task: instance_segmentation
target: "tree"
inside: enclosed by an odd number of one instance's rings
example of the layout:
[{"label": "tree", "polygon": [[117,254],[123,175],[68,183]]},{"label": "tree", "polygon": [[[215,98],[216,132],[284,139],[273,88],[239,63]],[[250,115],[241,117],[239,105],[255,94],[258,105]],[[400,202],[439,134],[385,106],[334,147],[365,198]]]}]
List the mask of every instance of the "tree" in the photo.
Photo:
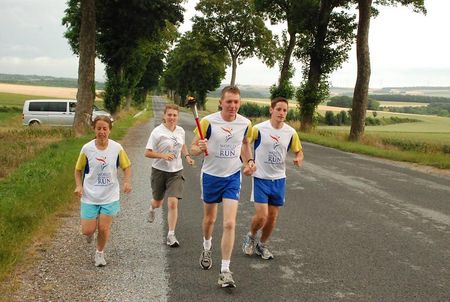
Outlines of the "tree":
[{"label": "tree", "polygon": [[[349,137],[349,140],[355,141],[359,141],[364,134],[366,112],[368,101],[368,91],[371,73],[370,64],[370,57],[368,40],[369,36],[370,20],[373,11],[372,0],[358,0],[359,20],[358,24],[357,41],[356,47],[357,49],[357,79],[354,90],[352,110],[352,120]],[[424,0],[375,0],[375,4],[388,5],[394,5],[398,4],[405,5],[412,5],[414,11],[419,12],[426,13],[426,10],[424,6]]]},{"label": "tree", "polygon": [[303,62],[303,81],[297,92],[297,100],[300,104],[301,126],[301,131],[309,131],[312,127],[314,113],[319,103],[323,101],[328,95],[328,80],[329,74],[341,66],[344,61],[348,58],[348,52],[351,46],[354,36],[353,32],[355,27],[354,16],[342,10],[334,12],[332,11],[339,7],[346,9],[349,8],[348,0],[304,0],[308,5],[308,13],[304,22],[305,26],[302,30],[298,42],[298,47],[294,54]]},{"label": "tree", "polygon": [[287,30],[282,33],[282,46],[279,50],[280,70],[280,76],[278,81],[278,85],[271,86],[271,99],[280,96],[290,99],[294,96],[294,88],[290,81],[293,75],[294,71],[291,61],[291,58],[295,48],[297,39],[297,35],[303,26],[303,22],[305,19],[303,18],[305,10],[306,10],[305,1],[285,0],[255,0],[255,6],[257,11],[262,13],[266,18],[270,20],[271,24],[287,23]]},{"label": "tree", "polygon": [[226,65],[229,61],[226,50],[219,44],[213,40],[199,32],[187,32],[180,40],[175,49],[169,54],[167,68],[163,77],[166,88],[176,91],[183,101],[188,94],[194,94],[197,99],[197,103],[200,109],[205,109],[205,104],[207,92],[214,90],[220,86],[220,82],[224,78]]},{"label": "tree", "polygon": [[206,36],[208,35],[221,46],[228,51],[231,59],[232,71],[232,75],[230,85],[234,85],[236,81],[236,73],[237,65],[246,59],[255,56],[263,60],[267,65],[272,66],[274,65],[276,49],[276,44],[273,39],[271,31],[267,29],[262,18],[256,12],[250,0],[200,0],[195,9],[204,15],[193,17],[193,31],[199,32]]},{"label": "tree", "polygon": [[[119,107],[122,97],[131,93],[145,71],[140,65],[146,66],[145,55],[146,45],[150,42],[158,42],[161,38],[161,30],[169,23],[176,24],[183,21],[181,0],[133,0],[127,1],[105,0],[96,0],[96,11],[97,55],[106,66],[107,78],[105,96],[105,105],[111,112],[115,112]],[[70,0],[63,22],[67,27],[66,35],[72,48],[78,49],[78,44],[76,33],[80,27],[78,4],[80,0]],[[138,68],[131,70],[132,65]]]},{"label": "tree", "polygon": [[95,11],[95,0],[81,0],[81,5],[80,9],[81,13],[81,22],[79,40],[79,59],[78,80],[77,103],[74,121],[74,129],[76,136],[83,136],[91,126],[91,118],[93,110],[93,105],[95,98],[95,51],[96,24]]}]

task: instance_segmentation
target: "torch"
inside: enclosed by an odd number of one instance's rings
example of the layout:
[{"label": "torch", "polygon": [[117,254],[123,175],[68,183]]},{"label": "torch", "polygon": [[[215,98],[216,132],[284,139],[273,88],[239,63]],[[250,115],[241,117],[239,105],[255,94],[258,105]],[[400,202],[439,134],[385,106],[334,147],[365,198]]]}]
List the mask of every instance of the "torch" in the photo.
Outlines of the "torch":
[{"label": "torch", "polygon": [[[201,139],[203,140],[204,138],[200,125],[197,107],[196,104],[196,99],[192,96],[188,96],[187,101],[187,105],[191,108],[197,127],[200,138]],[[208,154],[207,150],[204,151],[206,157]]]}]

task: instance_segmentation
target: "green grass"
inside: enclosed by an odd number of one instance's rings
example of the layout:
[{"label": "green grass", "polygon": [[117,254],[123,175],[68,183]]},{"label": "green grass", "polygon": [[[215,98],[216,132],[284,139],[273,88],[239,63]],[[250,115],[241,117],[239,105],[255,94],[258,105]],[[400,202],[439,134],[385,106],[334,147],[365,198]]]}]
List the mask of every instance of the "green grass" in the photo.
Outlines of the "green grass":
[{"label": "green grass", "polygon": [[41,96],[29,95],[17,94],[0,92],[0,106],[13,106],[22,108],[25,101],[25,100],[32,99],[58,99],[54,97]]},{"label": "green grass", "polygon": [[[79,202],[73,197],[74,181],[73,173],[75,162],[82,146],[94,136],[92,132],[81,138],[75,138],[71,135],[67,135],[62,140],[51,143],[40,150],[36,151],[32,159],[28,159],[17,167],[7,177],[0,181],[0,280],[4,279],[14,268],[17,263],[22,260],[36,233],[40,229],[47,229],[46,224],[57,223],[49,219],[55,212],[62,211],[67,207]],[[133,110],[128,113],[120,113],[111,133],[111,139],[119,140],[125,135],[129,127],[147,121],[151,113],[148,109],[146,113],[136,118],[132,117],[138,110]],[[70,129],[62,129],[52,128],[48,130],[42,129],[29,129],[13,130],[23,134],[16,136],[20,147],[14,147],[15,152],[21,151],[17,148],[27,148],[25,141],[21,141],[25,131],[31,136],[43,137],[42,133],[36,133],[42,131],[70,132]],[[9,145],[9,152],[11,152],[11,145]]]},{"label": "green grass", "polygon": [[[390,145],[382,143],[382,137],[374,137],[367,134],[362,142],[351,142],[347,140],[347,134],[337,133],[333,131],[324,131],[320,132],[304,133],[300,134],[302,140],[338,149],[349,152],[363,154],[400,161],[410,162],[437,167],[443,169],[450,169],[450,153],[411,151],[403,150],[399,147],[394,145]],[[420,142],[414,139],[412,145],[413,146],[420,146]],[[401,140],[397,142],[401,145]]]}]

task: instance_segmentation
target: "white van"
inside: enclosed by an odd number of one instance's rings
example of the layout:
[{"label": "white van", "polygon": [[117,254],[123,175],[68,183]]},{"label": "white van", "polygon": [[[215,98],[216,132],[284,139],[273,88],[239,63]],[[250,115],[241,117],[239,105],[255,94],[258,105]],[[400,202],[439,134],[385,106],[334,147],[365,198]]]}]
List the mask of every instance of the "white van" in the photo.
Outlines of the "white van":
[{"label": "white van", "polygon": [[[23,109],[23,125],[27,126],[39,125],[62,126],[72,126],[74,122],[75,110],[77,100],[61,100],[56,99],[54,100],[41,99],[37,100],[26,100]],[[109,116],[113,122],[113,119],[110,113],[101,110],[94,105],[92,120],[94,120],[96,116],[103,115]]]}]

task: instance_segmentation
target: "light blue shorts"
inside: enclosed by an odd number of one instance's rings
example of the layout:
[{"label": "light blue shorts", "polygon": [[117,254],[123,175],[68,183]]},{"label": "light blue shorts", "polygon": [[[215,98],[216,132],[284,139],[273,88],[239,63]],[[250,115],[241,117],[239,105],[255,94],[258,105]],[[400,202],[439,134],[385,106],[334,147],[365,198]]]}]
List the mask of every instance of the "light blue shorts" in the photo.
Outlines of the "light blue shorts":
[{"label": "light blue shorts", "polygon": [[111,203],[97,205],[99,204],[89,204],[81,202],[80,211],[80,215],[82,219],[96,219],[98,215],[102,214],[105,215],[109,216],[113,216],[117,215],[120,210],[120,204],[119,200],[118,200]]},{"label": "light blue shorts", "polygon": [[202,198],[205,203],[218,203],[222,202],[222,199],[227,198],[225,199],[239,200],[240,196],[241,182],[241,172],[237,171],[236,173],[231,175],[227,177],[219,177],[211,175],[204,173],[201,174],[202,192]]},{"label": "light blue shorts", "polygon": [[251,201],[258,203],[263,203],[276,206],[283,206],[285,199],[285,192],[286,178],[271,180],[261,179],[253,176],[252,187]]}]

